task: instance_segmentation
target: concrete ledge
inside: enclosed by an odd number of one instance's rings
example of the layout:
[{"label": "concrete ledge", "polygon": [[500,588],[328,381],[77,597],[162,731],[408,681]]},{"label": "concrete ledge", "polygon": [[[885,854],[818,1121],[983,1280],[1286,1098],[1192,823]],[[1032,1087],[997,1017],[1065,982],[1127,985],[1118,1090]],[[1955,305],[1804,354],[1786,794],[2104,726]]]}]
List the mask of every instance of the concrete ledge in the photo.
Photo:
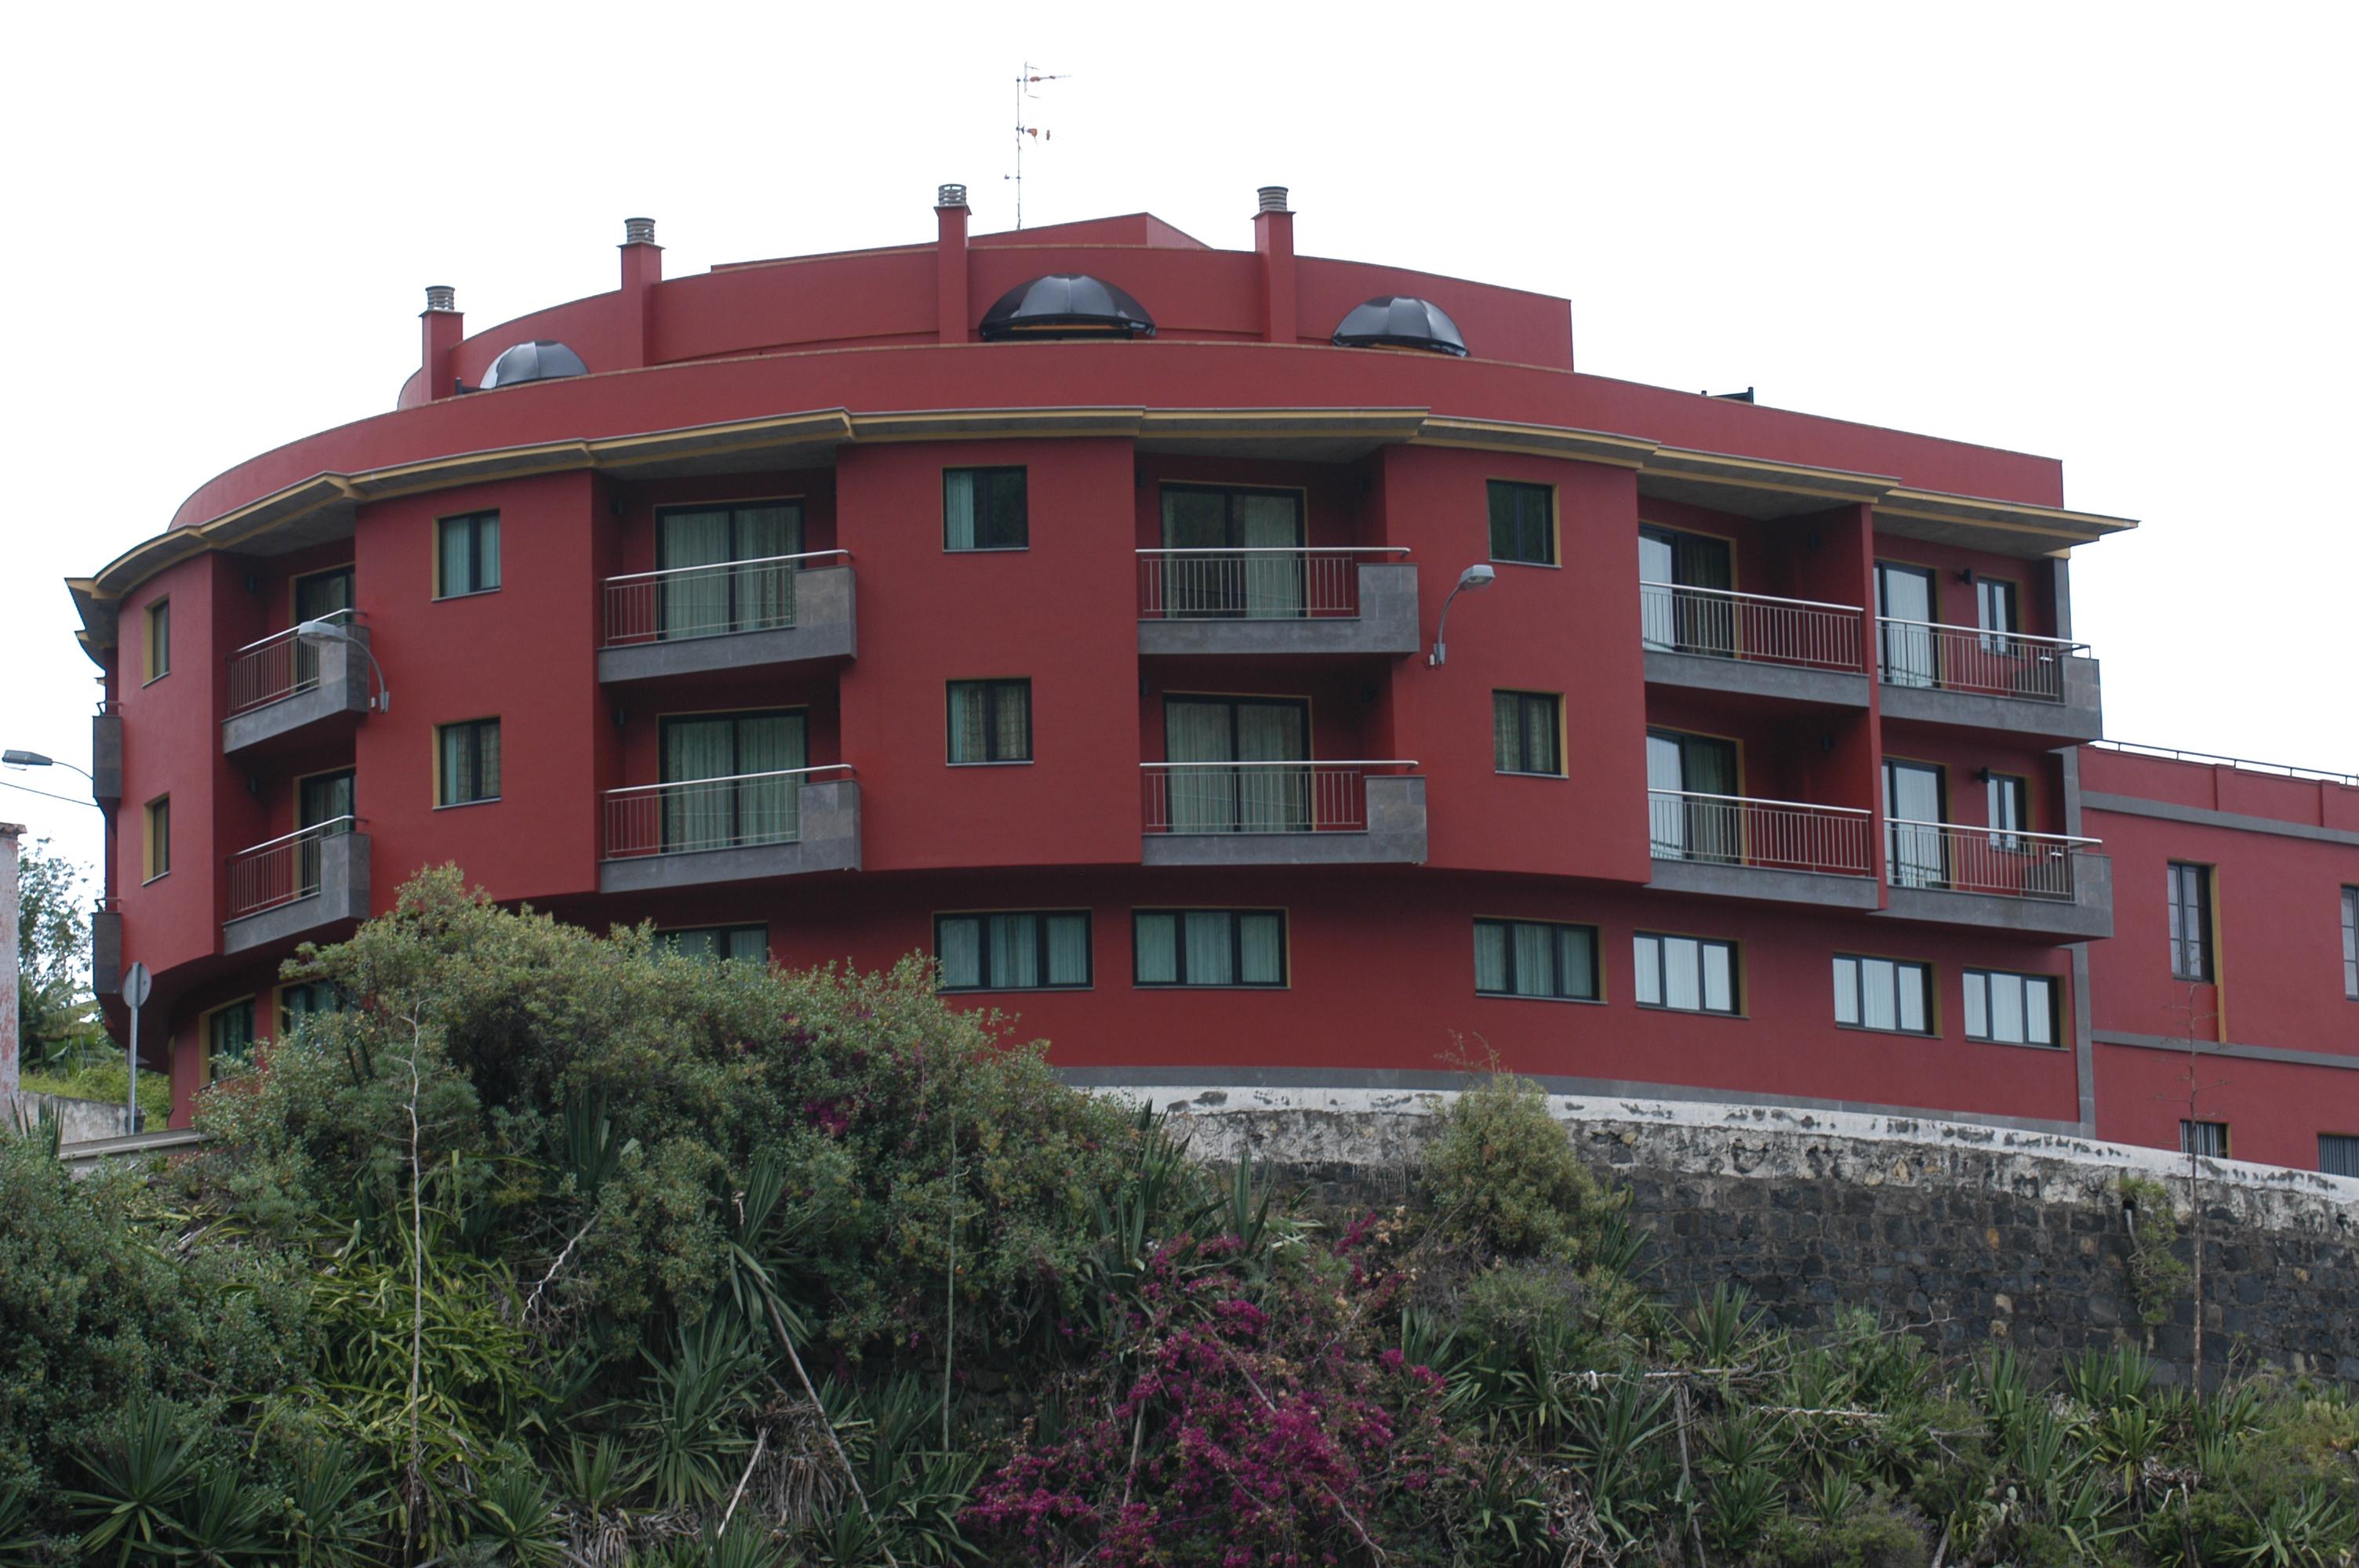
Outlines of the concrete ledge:
[{"label": "concrete ledge", "polygon": [[1823,907],[1872,910],[1878,906],[1877,886],[1872,878],[1677,860],[1655,860],[1649,887],[1658,891],[1818,905]]},{"label": "concrete ledge", "polygon": [[[221,724],[223,754],[230,755],[326,720],[367,710],[370,699],[370,666],[367,654],[341,640],[311,644],[317,659],[319,679],[313,687],[262,707],[225,719]],[[365,646],[370,635],[367,627],[349,626],[350,634]]]},{"label": "concrete ledge", "polygon": [[1870,683],[1866,674],[1799,667],[1648,648],[1644,654],[1645,679],[1649,683],[1788,700],[1832,707],[1865,708],[1870,701]]},{"label": "concrete ledge", "polygon": [[1423,864],[1427,851],[1426,779],[1420,775],[1370,775],[1365,782],[1366,832],[1188,834],[1144,834],[1141,863],[1149,866],[1368,864]]},{"label": "concrete ledge", "polygon": [[658,891],[860,869],[859,784],[853,780],[802,784],[799,795],[799,837],[796,841],[605,860],[598,870],[601,893]]},{"label": "concrete ledge", "polygon": [[2082,853],[2076,863],[2076,899],[2071,903],[1931,889],[1892,887],[1884,914],[1888,917],[2049,936],[2069,941],[2109,938],[2114,933],[2110,857]]},{"label": "concrete ledge", "polygon": [[1141,654],[1406,654],[1420,648],[1416,567],[1403,563],[1360,563],[1357,568],[1359,615],[1355,618],[1142,620],[1138,628],[1138,648]]},{"label": "concrete ledge", "polygon": [[354,831],[320,838],[320,892],[224,924],[223,930],[223,953],[226,957],[310,935],[342,924],[365,921],[370,915],[369,836]]},{"label": "concrete ledge", "polygon": [[597,657],[600,682],[622,683],[737,668],[856,656],[855,600],[853,568],[834,566],[793,573],[794,625],[775,629],[652,642],[599,650]]},{"label": "concrete ledge", "polygon": [[1881,708],[1885,717],[1911,721],[1953,724],[2073,741],[2093,741],[2103,737],[2099,661],[2073,654],[2063,661],[2063,702],[1888,684],[1882,688]]}]

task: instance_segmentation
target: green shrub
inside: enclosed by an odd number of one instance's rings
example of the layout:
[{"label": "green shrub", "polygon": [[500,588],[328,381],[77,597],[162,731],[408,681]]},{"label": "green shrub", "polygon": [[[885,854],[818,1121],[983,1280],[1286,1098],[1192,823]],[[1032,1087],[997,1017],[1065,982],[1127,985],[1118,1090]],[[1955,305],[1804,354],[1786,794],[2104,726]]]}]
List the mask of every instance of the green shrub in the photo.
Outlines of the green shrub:
[{"label": "green shrub", "polygon": [[[121,1105],[129,1098],[128,1067],[121,1062],[89,1065],[71,1073],[26,1072],[19,1085],[24,1091]],[[171,1094],[168,1074],[143,1070],[138,1082],[138,1100],[145,1125],[150,1130],[161,1129],[169,1119]]]},{"label": "green shrub", "polygon": [[1549,1114],[1544,1092],[1527,1079],[1494,1073],[1468,1089],[1439,1114],[1439,1135],[1426,1156],[1424,1177],[1444,1228],[1511,1258],[1550,1259],[1575,1265],[1587,1261],[1595,1230],[1610,1206],[1602,1188],[1573,1149],[1566,1129]]},{"label": "green shrub", "polygon": [[2126,1174],[2118,1183],[2123,1204],[2133,1210],[2126,1265],[2132,1297],[2142,1321],[2151,1326],[2168,1321],[2190,1279],[2190,1267],[2176,1257],[2172,1249],[2178,1237],[2178,1226],[2169,1192],[2160,1182]]}]

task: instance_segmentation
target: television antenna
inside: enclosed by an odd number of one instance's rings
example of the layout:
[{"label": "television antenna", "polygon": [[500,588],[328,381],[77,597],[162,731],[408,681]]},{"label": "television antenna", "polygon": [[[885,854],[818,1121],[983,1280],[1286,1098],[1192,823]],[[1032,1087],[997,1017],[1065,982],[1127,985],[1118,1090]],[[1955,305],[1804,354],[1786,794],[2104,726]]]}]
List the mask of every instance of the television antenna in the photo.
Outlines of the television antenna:
[{"label": "television antenna", "polygon": [[1027,139],[1045,142],[1051,138],[1048,130],[1028,124],[1025,104],[1040,97],[1032,90],[1038,83],[1070,79],[1070,73],[1049,74],[1027,62],[1016,81],[1016,113],[1014,129],[1016,146],[1015,172],[1003,179],[1012,179],[1016,187],[1016,229],[1020,231],[1023,225],[1022,210],[1023,157]]}]

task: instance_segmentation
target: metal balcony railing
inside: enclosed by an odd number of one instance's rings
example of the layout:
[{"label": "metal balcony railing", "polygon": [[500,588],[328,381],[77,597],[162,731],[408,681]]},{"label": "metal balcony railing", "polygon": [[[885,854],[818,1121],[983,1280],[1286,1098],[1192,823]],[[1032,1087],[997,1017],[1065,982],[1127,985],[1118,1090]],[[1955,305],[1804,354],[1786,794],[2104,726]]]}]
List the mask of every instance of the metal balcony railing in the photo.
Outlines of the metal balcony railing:
[{"label": "metal balcony railing", "polygon": [[321,845],[327,838],[353,831],[361,821],[348,814],[232,854],[225,863],[230,919],[234,920],[319,893],[321,882]]},{"label": "metal balcony railing", "polygon": [[[295,628],[288,628],[241,647],[228,656],[228,714],[233,716],[274,703],[318,687],[320,676],[320,649],[300,640]],[[350,627],[357,620],[356,611],[343,609],[318,619]]]},{"label": "metal balcony railing", "polygon": [[2058,639],[1884,617],[1879,619],[1879,676],[1884,684],[2060,703],[2066,699],[2064,670],[2068,657],[2086,653],[2088,644]]},{"label": "metal balcony railing", "polygon": [[825,765],[630,787],[607,792],[604,797],[604,859],[615,860],[799,842],[800,834],[800,790],[816,776],[850,773],[848,764]]},{"label": "metal balcony railing", "polygon": [[1414,760],[1335,762],[1149,762],[1142,764],[1145,832],[1180,835],[1312,833],[1364,833],[1367,831],[1366,779],[1372,771],[1414,769]]},{"label": "metal balcony railing", "polygon": [[1899,819],[1886,819],[1886,878],[1891,886],[1964,892],[2069,903],[2078,898],[2078,858],[2102,841],[2084,838]]},{"label": "metal balcony railing", "polygon": [[1863,670],[1862,639],[1865,611],[1858,607],[1658,582],[1641,582],[1642,640],[1647,648],[1770,664],[1856,673]]},{"label": "metal balcony railing", "polygon": [[1359,563],[1407,556],[1406,547],[1249,547],[1232,549],[1143,549],[1136,552],[1139,568],[1139,619],[1144,620],[1357,619]]},{"label": "metal balcony railing", "polygon": [[832,549],[622,575],[605,579],[602,647],[613,647],[793,627],[795,623],[795,575],[813,562],[849,560],[850,551]]},{"label": "metal balcony railing", "polygon": [[1863,809],[1680,791],[1648,790],[1650,852],[1655,859],[1856,877],[1872,876],[1870,853],[1872,813]]}]

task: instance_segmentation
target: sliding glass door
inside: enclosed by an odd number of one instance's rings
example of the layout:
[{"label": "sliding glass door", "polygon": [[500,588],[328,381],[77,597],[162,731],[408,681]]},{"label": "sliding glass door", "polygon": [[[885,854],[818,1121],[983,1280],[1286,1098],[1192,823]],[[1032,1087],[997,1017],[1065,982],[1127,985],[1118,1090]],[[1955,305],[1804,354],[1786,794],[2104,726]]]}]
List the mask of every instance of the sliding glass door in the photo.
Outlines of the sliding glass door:
[{"label": "sliding glass door", "polygon": [[1938,668],[1934,633],[1934,574],[1928,568],[1878,562],[1875,568],[1882,680],[1890,685],[1928,687],[1937,685]]},{"label": "sliding glass door", "polygon": [[1166,783],[1172,831],[1182,833],[1310,831],[1312,827],[1310,767],[1253,764],[1309,763],[1309,713],[1308,701],[1294,698],[1166,697]]},{"label": "sliding glass door", "polygon": [[1883,766],[1885,804],[1888,827],[1887,861],[1888,879],[1893,886],[1940,889],[1948,883],[1946,837],[1938,825],[1945,820],[1942,772],[1936,766],[1886,760]]},{"label": "sliding glass door", "polygon": [[673,574],[658,578],[658,637],[673,640],[793,625],[795,562],[778,559],[803,551],[802,507],[790,503],[666,512],[658,517],[658,570]]},{"label": "sliding glass door", "polygon": [[[299,578],[293,583],[293,612],[296,624],[324,618],[354,609],[354,570],[347,566]],[[299,637],[295,639],[294,665],[296,689],[308,689],[318,683],[320,647]]]},{"label": "sliding glass door", "polygon": [[672,787],[662,790],[662,849],[666,853],[795,841],[799,832],[799,770],[807,767],[806,715],[799,710],[666,718],[661,724],[662,783]]},{"label": "sliding glass door", "polygon": [[1167,556],[1164,568],[1166,612],[1175,617],[1268,619],[1299,618],[1307,613],[1303,558],[1304,531],[1300,494],[1297,492],[1168,485],[1161,492],[1163,546],[1167,551],[1222,553]]},{"label": "sliding glass door", "polygon": [[1741,806],[1732,797],[1738,794],[1738,767],[1735,743],[1722,739],[1667,730],[1649,730],[1647,742],[1651,853],[1658,859],[1689,859],[1733,864],[1743,862]]},{"label": "sliding glass door", "polygon": [[1647,648],[1733,657],[1736,645],[1734,601],[1725,595],[1734,586],[1733,553],[1729,541],[1701,535],[1652,527],[1641,527],[1639,544],[1643,643]]}]

